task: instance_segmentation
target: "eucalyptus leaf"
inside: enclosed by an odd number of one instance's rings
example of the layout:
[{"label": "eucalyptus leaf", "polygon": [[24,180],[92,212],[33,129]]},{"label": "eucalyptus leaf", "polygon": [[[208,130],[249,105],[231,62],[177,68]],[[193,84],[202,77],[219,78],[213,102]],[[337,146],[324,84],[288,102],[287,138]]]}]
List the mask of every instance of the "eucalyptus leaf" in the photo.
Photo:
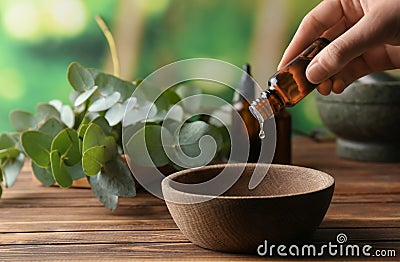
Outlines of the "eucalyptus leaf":
[{"label": "eucalyptus leaf", "polygon": [[83,169],[87,176],[93,176],[98,174],[103,166],[104,166],[106,161],[105,156],[105,147],[103,146],[96,146],[90,148],[83,153],[82,160],[82,165]]},{"label": "eucalyptus leaf", "polygon": [[20,150],[15,146],[12,147],[3,149],[0,149],[0,159],[4,158],[13,159],[17,157],[20,153]]},{"label": "eucalyptus leaf", "polygon": [[126,111],[130,111],[135,108],[140,106],[136,103],[138,103],[138,99],[135,97],[131,97],[129,98],[123,102],[123,105]]},{"label": "eucalyptus leaf", "polygon": [[102,73],[97,69],[95,68],[86,68],[91,75],[92,75],[93,79],[97,79],[95,78],[100,74]]},{"label": "eucalyptus leaf", "polygon": [[75,104],[76,99],[81,95],[81,92],[75,91],[74,91],[70,93],[69,98],[70,101],[75,107],[74,110],[76,113],[82,113],[86,108],[86,104],[84,104],[84,103],[79,106],[75,106]]},{"label": "eucalyptus leaf", "polygon": [[36,178],[45,186],[50,186],[54,185],[55,181],[51,171],[51,169],[50,167],[46,168],[42,168],[38,166],[32,161],[31,164],[32,170]]},{"label": "eucalyptus leaf", "polygon": [[51,151],[57,150],[61,154],[62,158],[66,165],[71,166],[78,164],[81,160],[81,154],[79,146],[79,140],[77,132],[73,129],[68,128],[62,131],[56,136],[52,142],[51,147]]},{"label": "eucalyptus leaf", "polygon": [[114,126],[121,122],[123,118],[125,110],[124,106],[120,103],[117,103],[106,112],[105,117],[107,120],[110,126]]},{"label": "eucalyptus leaf", "polygon": [[63,104],[62,103],[60,100],[55,99],[48,102],[48,103],[55,108],[60,112]]},{"label": "eucalyptus leaf", "polygon": [[183,119],[184,113],[183,108],[179,105],[175,105],[170,108],[171,109],[167,112],[166,117],[167,119],[171,119],[177,121],[177,122],[181,122]]},{"label": "eucalyptus leaf", "polygon": [[183,124],[182,122],[179,122],[172,119],[165,119],[163,122],[163,126],[168,129],[168,130],[171,134],[175,134],[177,131]]},{"label": "eucalyptus leaf", "polygon": [[86,131],[84,135],[82,148],[82,152],[84,152],[93,147],[98,146],[104,146],[104,139],[105,135],[104,132],[100,126],[96,124],[92,123],[90,123],[86,129]]},{"label": "eucalyptus leaf", "polygon": [[136,193],[135,183],[132,175],[126,163],[119,157],[107,162],[105,166],[97,176],[98,182],[109,194],[124,197],[135,197]]},{"label": "eucalyptus leaf", "polygon": [[80,95],[82,92],[74,90],[75,91],[72,91],[69,95],[69,101],[74,105],[76,100]]},{"label": "eucalyptus leaf", "polygon": [[78,96],[76,98],[74,101],[74,106],[77,107],[81,105],[87,101],[93,94],[98,88],[98,86],[93,86],[82,93]]},{"label": "eucalyptus leaf", "polygon": [[166,119],[167,111],[163,109],[164,110],[158,110],[156,115],[151,118],[146,118],[145,121],[147,123],[153,123],[158,124],[164,120]]},{"label": "eucalyptus leaf", "polygon": [[83,139],[85,133],[89,125],[90,124],[81,124],[79,127],[77,133],[78,131],[78,137],[82,139]]},{"label": "eucalyptus leaf", "polygon": [[77,91],[82,92],[94,86],[95,84],[93,76],[91,72],[78,63],[74,62],[69,65],[69,66],[67,74],[68,79],[72,87]]},{"label": "eucalyptus leaf", "polygon": [[132,136],[129,140],[126,145],[126,149],[132,161],[136,164],[143,166],[163,166],[169,164],[169,159],[165,153],[163,144],[161,138],[161,133],[163,133],[163,141],[166,146],[170,146],[172,143],[172,136],[166,128],[156,125],[147,125],[141,129]]},{"label": "eucalyptus leaf", "polygon": [[15,182],[17,178],[17,177],[21,170],[24,164],[24,160],[25,158],[23,154],[21,152],[18,157],[14,159],[9,162],[2,168],[4,181],[6,187],[11,187]]},{"label": "eucalyptus leaf", "polygon": [[[197,96],[198,95],[202,93],[201,89],[194,86],[188,85],[179,85],[175,90],[176,94],[178,94],[183,101],[182,102],[183,107],[185,111],[194,114],[192,113],[197,113],[201,105],[201,96]],[[195,96],[197,97],[195,99],[185,100],[185,98],[192,97],[190,96]]]},{"label": "eucalyptus leaf", "polygon": [[81,163],[79,163],[73,166],[67,166],[67,169],[69,174],[73,180],[81,179],[82,178],[86,177],[86,175],[84,171]]},{"label": "eucalyptus leaf", "polygon": [[39,166],[43,168],[50,166],[50,157],[49,157],[51,146],[52,141],[52,137],[49,135],[39,131],[27,131],[21,134],[21,143],[24,150],[27,155]]},{"label": "eucalyptus leaf", "polygon": [[112,129],[109,124],[109,123],[105,118],[104,116],[99,116],[95,118],[90,122],[100,126],[103,131],[106,135],[110,135],[112,130]]},{"label": "eucalyptus leaf", "polygon": [[[175,91],[171,88],[168,89],[167,89],[156,99],[155,103],[157,107],[157,109],[162,110],[162,109],[167,110],[168,110],[170,106],[175,104],[179,102],[181,99]],[[156,94],[152,96],[156,96],[159,94]]]},{"label": "eucalyptus leaf", "polygon": [[15,146],[16,145],[16,141],[10,134],[4,133],[0,135],[0,149],[7,149]]},{"label": "eucalyptus leaf", "polygon": [[121,97],[120,93],[119,92],[115,92],[110,95],[102,97],[101,97],[95,101],[89,106],[88,111],[91,112],[98,112],[106,110],[110,108],[118,102]]},{"label": "eucalyptus leaf", "polygon": [[132,125],[146,119],[152,119],[157,113],[157,109],[154,105],[153,103],[146,101],[142,104],[137,103],[133,105],[135,106],[128,106],[124,117],[123,124],[125,126]]},{"label": "eucalyptus leaf", "polygon": [[50,154],[51,168],[52,173],[56,182],[57,182],[59,186],[63,188],[67,188],[71,186],[72,184],[72,179],[70,175],[69,174],[67,167],[61,157],[61,153],[56,150],[52,150]]},{"label": "eucalyptus leaf", "polygon": [[19,110],[15,110],[10,113],[10,118],[11,124],[15,131],[20,132],[36,128],[36,120],[33,114],[30,113],[25,111]]},{"label": "eucalyptus leaf", "polygon": [[89,149],[96,146],[105,146],[105,157],[106,161],[109,160],[114,157],[117,153],[117,145],[115,141],[114,137],[105,135],[105,134],[101,127],[95,123],[91,123],[86,130],[83,140],[82,148],[82,152],[86,152]]},{"label": "eucalyptus leaf", "polygon": [[121,99],[125,100],[130,97],[135,87],[132,83],[123,80],[111,75],[103,73],[101,73],[96,76],[95,82],[100,88],[104,94],[108,95],[112,93],[114,91],[119,92],[121,95]]},{"label": "eucalyptus leaf", "polygon": [[98,180],[98,176],[90,176],[89,179],[92,191],[96,198],[106,207],[110,210],[113,211],[117,208],[118,204],[118,196],[112,195],[107,192],[99,183]]},{"label": "eucalyptus leaf", "polygon": [[73,111],[71,107],[67,105],[63,105],[60,112],[61,117],[61,121],[68,127],[71,128],[74,126],[75,122],[75,116]]},{"label": "eucalyptus leaf", "polygon": [[54,118],[52,118],[48,120],[39,128],[39,132],[40,131],[49,135],[52,137],[55,137],[59,132],[65,128],[65,126],[58,120]]},{"label": "eucalyptus leaf", "polygon": [[[175,134],[175,136],[178,135],[179,141],[179,146],[183,147],[187,146],[188,149],[193,146],[198,147],[199,140],[204,136],[208,135],[212,136],[215,141],[217,145],[221,145],[223,143],[221,134],[219,133],[217,128],[202,121],[194,121],[196,122],[188,123],[184,124],[180,130],[179,129],[179,134]],[[197,151],[199,154],[199,151],[195,150],[190,151]]]},{"label": "eucalyptus leaf", "polygon": [[175,133],[175,141],[179,140],[179,146],[172,147],[172,154],[173,162],[185,168],[202,166],[208,164],[211,160],[215,158],[218,151],[223,142],[221,136],[216,128],[202,121],[196,121],[196,122],[184,124],[180,130]]},{"label": "eucalyptus leaf", "polygon": [[60,119],[60,114],[57,109],[52,106],[53,105],[42,103],[44,104],[39,104],[37,107],[37,113],[38,113],[36,118],[37,124],[39,128],[47,121],[52,118],[59,119]]}]

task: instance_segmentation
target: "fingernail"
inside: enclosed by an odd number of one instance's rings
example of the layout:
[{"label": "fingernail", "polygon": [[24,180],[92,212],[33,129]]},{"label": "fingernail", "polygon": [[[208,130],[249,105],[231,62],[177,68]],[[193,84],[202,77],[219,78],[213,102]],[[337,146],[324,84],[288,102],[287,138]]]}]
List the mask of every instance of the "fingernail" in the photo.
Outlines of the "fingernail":
[{"label": "fingernail", "polygon": [[312,83],[317,84],[327,79],[328,73],[323,67],[322,68],[318,61],[313,61],[308,67],[306,71],[307,79]]}]

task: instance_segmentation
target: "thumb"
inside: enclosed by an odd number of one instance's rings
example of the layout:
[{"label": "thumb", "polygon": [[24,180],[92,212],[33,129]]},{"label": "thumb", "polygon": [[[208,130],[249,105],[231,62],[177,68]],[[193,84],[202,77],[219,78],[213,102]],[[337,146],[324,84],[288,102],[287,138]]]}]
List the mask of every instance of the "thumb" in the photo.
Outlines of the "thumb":
[{"label": "thumb", "polygon": [[328,79],[340,71],[351,61],[362,54],[368,49],[378,44],[379,40],[383,41],[382,37],[379,37],[379,32],[376,28],[371,26],[371,23],[374,23],[370,17],[366,15],[359,20],[355,25],[333,41],[318,54],[311,62],[308,66],[306,72],[306,77],[311,83],[318,84]]}]

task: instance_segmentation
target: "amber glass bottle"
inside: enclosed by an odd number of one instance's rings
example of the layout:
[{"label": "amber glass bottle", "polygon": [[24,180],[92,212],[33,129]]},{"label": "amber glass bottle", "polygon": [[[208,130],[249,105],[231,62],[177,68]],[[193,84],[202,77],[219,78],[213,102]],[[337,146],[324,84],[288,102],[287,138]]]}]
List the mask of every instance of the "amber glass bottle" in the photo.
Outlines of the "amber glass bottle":
[{"label": "amber glass bottle", "polygon": [[[258,136],[259,128],[259,124],[252,115],[249,109],[250,104],[247,99],[254,99],[255,95],[254,96],[255,90],[254,82],[251,78],[251,72],[249,64],[244,64],[243,69],[246,73],[243,74],[238,87],[239,92],[235,93],[236,99],[235,97],[233,106],[235,110],[240,114],[241,119],[237,119],[233,113],[232,118],[232,127],[234,131],[239,133],[238,137],[233,137],[235,143],[250,143],[250,149],[248,158],[247,162],[253,163],[257,162],[260,154],[261,148],[261,142]],[[246,131],[248,135],[249,141],[245,140],[243,135]],[[242,120],[245,125],[246,130],[241,122]],[[239,149],[243,146],[238,146]]]},{"label": "amber glass bottle", "polygon": [[272,76],[269,80],[269,88],[261,94],[260,98],[253,101],[249,109],[254,116],[262,124],[265,120],[269,118],[286,107],[290,107],[295,105],[307,95],[316,88],[317,85],[310,83],[307,79],[305,73],[307,67],[311,60],[325,47],[329,44],[329,40],[324,38],[320,38],[315,41],[304,51],[287,65]]},{"label": "amber glass bottle", "polygon": [[[249,109],[250,104],[249,104],[248,99],[254,99],[254,94],[255,90],[254,81],[249,77],[251,76],[250,65],[246,64],[242,67],[246,73],[243,74],[238,87],[238,91],[233,105],[234,109],[239,113],[240,119],[234,113],[232,116],[232,127],[234,131],[233,138],[239,149],[240,148],[245,148],[245,144],[249,144],[250,148],[247,162],[254,163],[263,160],[259,160],[262,142],[259,137],[259,129],[260,127],[258,122],[252,115]],[[291,116],[287,111],[283,110],[276,114],[275,118],[277,137],[275,152],[274,157],[272,162],[279,164],[289,164],[291,160]],[[244,135],[246,131],[249,139],[249,140],[244,139]],[[244,122],[245,128],[241,122],[242,120]]]}]

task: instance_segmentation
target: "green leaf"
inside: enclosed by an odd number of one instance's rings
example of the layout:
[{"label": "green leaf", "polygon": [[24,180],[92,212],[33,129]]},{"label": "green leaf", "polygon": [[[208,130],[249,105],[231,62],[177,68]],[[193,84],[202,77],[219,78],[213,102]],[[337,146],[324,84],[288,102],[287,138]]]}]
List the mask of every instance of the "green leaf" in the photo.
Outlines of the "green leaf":
[{"label": "green leaf", "polygon": [[103,187],[102,188],[98,181],[97,176],[90,176],[89,179],[92,191],[96,198],[106,207],[110,210],[112,211],[116,209],[118,205],[118,196],[113,195],[109,194]]},{"label": "green leaf", "polygon": [[15,131],[20,132],[22,132],[30,129],[34,129],[36,126],[36,120],[32,113],[20,110],[15,110],[10,113],[10,118],[11,124]]},{"label": "green leaf", "polygon": [[90,124],[81,124],[79,127],[77,133],[78,131],[78,137],[82,139],[83,139],[85,133],[89,125]]},{"label": "green leaf", "polygon": [[10,134],[4,133],[0,135],[0,149],[7,149],[16,145],[16,141]]},{"label": "green leaf", "polygon": [[74,62],[69,65],[67,75],[69,81],[72,87],[77,91],[82,92],[94,86],[95,85],[93,76],[91,72],[78,63]]},{"label": "green leaf", "polygon": [[[167,89],[159,96],[155,102],[155,106],[156,105],[158,110],[168,110],[170,106],[175,104],[179,102],[181,99],[176,92],[170,88],[168,89]],[[157,96],[157,94],[153,95],[156,96]]]},{"label": "green leaf", "polygon": [[81,163],[79,163],[73,166],[67,166],[67,169],[69,174],[73,180],[81,179],[82,178],[86,177],[86,175],[84,171]]},{"label": "green leaf", "polygon": [[184,124],[180,130],[175,133],[175,141],[179,141],[179,146],[172,147],[172,150],[173,162],[184,167],[196,167],[205,165],[215,158],[216,154],[223,143],[221,135],[216,128],[202,121],[197,121],[190,123]]},{"label": "green leaf", "polygon": [[52,105],[43,103],[44,104],[39,104],[37,107],[37,111],[38,115],[37,116],[37,120],[38,126],[39,126],[43,125],[46,121],[52,118],[59,119],[60,119],[60,112],[53,106]]},{"label": "green leaf", "polygon": [[101,97],[95,101],[89,106],[88,111],[91,112],[97,112],[104,111],[110,108],[114,105],[120,100],[121,96],[119,92],[115,92],[110,95],[102,97]]},{"label": "green leaf", "polygon": [[60,112],[61,117],[61,121],[68,127],[71,128],[74,126],[75,122],[75,116],[73,111],[71,107],[67,105],[63,105]]},{"label": "green leaf", "polygon": [[139,165],[144,166],[163,166],[169,163],[169,159],[165,153],[163,144],[161,138],[161,134],[163,134],[163,141],[166,146],[170,146],[172,143],[172,136],[166,128],[156,125],[147,125],[141,129],[132,136],[126,144],[126,148],[129,156],[133,162]]},{"label": "green leaf", "polygon": [[11,187],[15,182],[17,178],[17,177],[21,170],[24,164],[24,160],[25,158],[23,154],[19,154],[19,156],[13,160],[7,163],[2,169],[4,180],[5,186],[7,187]]},{"label": "green leaf", "polygon": [[176,94],[178,94],[183,101],[182,102],[183,108],[188,112],[194,114],[192,113],[197,113],[201,105],[201,98],[202,97],[198,96],[189,100],[184,100],[185,98],[202,94],[202,93],[201,89],[194,86],[186,85],[179,85],[175,90]]},{"label": "green leaf", "polygon": [[74,106],[77,107],[81,105],[87,101],[93,94],[98,88],[98,86],[94,86],[90,88],[82,93],[78,96],[76,98],[74,101]]},{"label": "green leaf", "polygon": [[130,97],[135,88],[135,86],[131,83],[120,79],[114,76],[107,74],[103,73],[99,73],[96,77],[95,81],[102,93],[108,95],[115,91],[120,93],[122,98],[120,99],[125,100]]},{"label": "green leaf", "polygon": [[77,132],[73,129],[65,129],[59,133],[54,139],[51,145],[51,151],[57,150],[61,154],[62,158],[66,165],[71,166],[78,164],[81,160],[81,153],[79,147],[79,141]]},{"label": "green leaf", "polygon": [[106,161],[105,156],[105,147],[103,146],[96,146],[90,148],[83,153],[82,162],[82,166],[85,173],[89,176],[93,176],[98,174],[103,166],[104,166]]},{"label": "green leaf", "polygon": [[98,125],[94,123],[90,123],[86,129],[86,131],[83,138],[82,152],[84,152],[93,147],[98,146],[104,146],[104,139],[105,135],[101,127]]},{"label": "green leaf", "polygon": [[199,142],[201,138],[207,135],[211,136],[215,141],[217,145],[221,145],[223,143],[221,135],[216,128],[202,121],[194,121],[196,122],[188,123],[184,124],[179,131],[179,144],[182,148],[187,153],[192,157],[197,155],[200,153]]},{"label": "green leaf", "polygon": [[51,151],[50,155],[51,165],[51,170],[55,180],[58,184],[59,186],[63,188],[67,188],[71,186],[72,184],[72,179],[70,175],[66,166],[61,158],[61,153],[56,150],[52,151]]},{"label": "green leaf", "polygon": [[135,197],[136,193],[135,183],[131,173],[126,163],[119,157],[107,162],[105,166],[101,171],[96,177],[100,186],[106,190],[109,194],[124,197]]},{"label": "green leaf", "polygon": [[27,131],[21,134],[21,143],[24,150],[27,155],[39,166],[43,168],[50,166],[50,157],[49,157],[52,140],[52,137],[49,135],[39,131]]},{"label": "green leaf", "polygon": [[88,72],[92,75],[93,79],[97,79],[95,78],[100,74],[102,73],[97,69],[95,68],[87,68]]},{"label": "green leaf", "polygon": [[0,159],[5,158],[13,159],[17,157],[20,153],[20,150],[15,146],[13,147],[2,149],[0,149]]},{"label": "green leaf", "polygon": [[4,158],[8,158],[13,159],[19,156],[20,152],[20,151],[17,146],[17,143],[13,136],[7,133],[4,133],[0,135],[0,159]]},{"label": "green leaf", "polygon": [[117,153],[117,145],[113,136],[106,136],[102,128],[98,125],[94,123],[91,123],[86,130],[85,134],[83,139],[82,152],[86,152],[89,149],[96,146],[105,146],[105,157],[106,161],[107,161],[113,158]]},{"label": "green leaf", "polygon": [[103,116],[99,116],[97,117],[91,121],[93,123],[99,126],[103,131],[106,135],[110,135],[112,131],[112,129],[109,124],[107,120]]},{"label": "green leaf", "polygon": [[31,164],[32,170],[36,178],[45,186],[50,186],[54,185],[55,181],[50,167],[46,168],[42,168],[38,166],[32,161]]},{"label": "green leaf", "polygon": [[49,135],[52,137],[55,137],[59,132],[65,128],[65,126],[58,120],[54,118],[52,118],[48,120],[39,128],[39,132],[40,131]]}]

